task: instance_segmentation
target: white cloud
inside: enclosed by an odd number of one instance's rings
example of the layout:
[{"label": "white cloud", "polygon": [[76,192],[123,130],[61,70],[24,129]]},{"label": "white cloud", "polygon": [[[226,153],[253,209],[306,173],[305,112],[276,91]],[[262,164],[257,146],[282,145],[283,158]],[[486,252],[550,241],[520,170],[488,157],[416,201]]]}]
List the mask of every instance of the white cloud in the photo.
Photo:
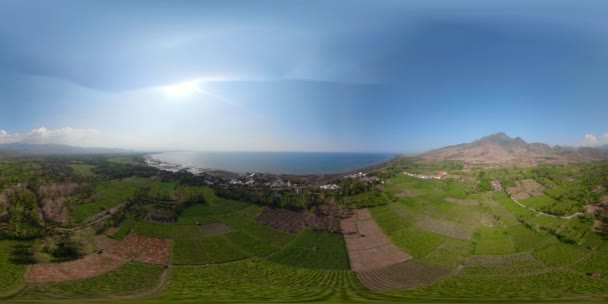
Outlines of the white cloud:
[{"label": "white cloud", "polygon": [[596,146],[601,145],[608,144],[608,133],[599,136],[597,136],[593,134],[585,134],[583,138],[583,140],[581,144],[583,146]]},{"label": "white cloud", "polygon": [[23,143],[46,144],[64,144],[78,146],[89,146],[90,143],[94,142],[96,137],[98,137],[99,132],[93,129],[81,129],[68,127],[56,129],[48,129],[44,127],[34,129],[26,133],[10,133],[0,129],[0,143]]}]

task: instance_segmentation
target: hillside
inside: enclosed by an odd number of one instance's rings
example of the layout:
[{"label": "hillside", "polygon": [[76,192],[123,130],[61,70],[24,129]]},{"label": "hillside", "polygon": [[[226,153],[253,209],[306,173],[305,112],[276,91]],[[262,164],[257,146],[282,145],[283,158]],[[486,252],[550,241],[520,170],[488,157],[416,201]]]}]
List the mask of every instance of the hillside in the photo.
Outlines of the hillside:
[{"label": "hillside", "polygon": [[512,138],[502,132],[487,136],[473,142],[428,151],[419,155],[423,158],[431,160],[460,160],[470,163],[493,164],[532,165],[542,163],[568,163],[573,162],[588,161],[593,159],[604,158],[608,156],[607,150],[587,147],[579,148],[556,146],[551,146],[541,143],[528,143],[520,137]]},{"label": "hillside", "polygon": [[38,144],[16,143],[10,143],[6,144],[0,144],[0,157],[14,155],[53,155],[64,154],[68,155],[87,154],[113,154],[132,153],[136,151],[113,148],[98,148],[92,147],[88,148],[82,147],[78,147],[60,144]]}]

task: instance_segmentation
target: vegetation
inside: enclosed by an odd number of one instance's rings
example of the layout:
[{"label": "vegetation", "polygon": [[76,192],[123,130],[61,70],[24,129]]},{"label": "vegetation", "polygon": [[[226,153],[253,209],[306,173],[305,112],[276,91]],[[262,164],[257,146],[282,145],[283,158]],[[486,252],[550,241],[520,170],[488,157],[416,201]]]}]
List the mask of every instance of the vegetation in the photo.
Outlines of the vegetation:
[{"label": "vegetation", "polygon": [[162,266],[135,262],[131,262],[113,271],[105,273],[95,277],[87,279],[58,283],[44,284],[30,284],[16,297],[19,299],[43,300],[52,299],[67,299],[114,298],[118,296],[123,296],[141,293],[151,290],[158,284],[163,270]]}]

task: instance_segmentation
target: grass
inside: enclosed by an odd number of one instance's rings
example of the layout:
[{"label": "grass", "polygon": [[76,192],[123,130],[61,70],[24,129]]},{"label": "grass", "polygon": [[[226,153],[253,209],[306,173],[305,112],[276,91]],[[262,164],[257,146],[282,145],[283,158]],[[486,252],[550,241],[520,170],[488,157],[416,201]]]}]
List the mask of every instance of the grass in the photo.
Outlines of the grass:
[{"label": "grass", "polygon": [[456,267],[464,263],[465,259],[469,256],[472,250],[472,243],[467,241],[451,239],[449,239],[441,245],[436,249],[427,255],[421,258],[421,261],[431,264],[451,269]]},{"label": "grass", "polygon": [[30,284],[16,297],[20,299],[46,300],[55,299],[76,299],[89,300],[92,298],[110,298],[135,294],[147,291],[153,289],[158,283],[163,270],[162,266],[135,262],[130,262],[115,270],[87,279],[47,284]]},{"label": "grass", "polygon": [[285,264],[292,266],[316,269],[337,269],[348,270],[350,267],[343,237],[339,234],[327,232],[320,232],[308,230],[302,230],[292,242],[280,251],[270,256],[268,260],[278,263]]},{"label": "grass", "polygon": [[431,232],[424,231],[414,227],[404,228],[389,235],[390,239],[399,247],[414,257],[421,258],[426,256],[434,251],[448,239],[448,238],[442,236]]},{"label": "grass", "polygon": [[566,271],[557,271],[525,276],[476,276],[468,277],[458,276],[450,278],[433,285],[412,290],[392,292],[393,295],[399,295],[411,299],[419,299],[423,298],[427,301],[439,301],[444,302],[448,300],[455,301],[486,302],[504,300],[511,302],[518,301],[524,301],[537,302],[555,300],[562,302],[571,301],[582,301],[595,295],[608,293],[608,278],[593,278],[583,275]]},{"label": "grass", "polygon": [[480,227],[475,234],[474,243],[474,253],[478,255],[498,255],[514,253],[515,251],[513,243],[507,231],[502,226],[497,226],[493,227]]},{"label": "grass", "polygon": [[81,176],[86,177],[96,176],[95,175],[91,170],[97,166],[92,165],[79,163],[74,163],[76,164],[72,164],[68,165],[73,169],[74,174]]},{"label": "grass", "polygon": [[585,259],[569,267],[575,270],[587,273],[600,273],[604,275],[608,275],[608,252],[599,251],[592,254],[592,255]]},{"label": "grass", "polygon": [[261,257],[265,257],[278,251],[281,248],[268,242],[262,241],[256,238],[252,235],[244,231],[234,231],[226,234],[226,238],[241,249],[241,251],[245,252],[252,256]]},{"label": "grass", "polygon": [[81,222],[90,217],[98,213],[111,208],[126,201],[134,195],[137,189],[119,180],[111,180],[97,185],[96,189],[96,193],[92,202],[87,202],[82,204],[74,205],[72,212],[72,219],[76,222]]},{"label": "grass", "polygon": [[6,240],[0,240],[0,296],[6,293],[9,293],[23,284],[23,277],[26,267],[25,265],[16,263],[14,253],[20,245],[25,245],[25,243]]},{"label": "grass", "polygon": [[550,266],[563,266],[575,263],[576,262],[586,256],[590,252],[583,248],[570,245],[562,243],[554,243],[533,252],[533,255],[544,262],[546,264]]},{"label": "grass", "polygon": [[172,263],[178,265],[201,265],[223,263],[243,259],[249,257],[249,255],[241,250],[230,242],[224,235],[214,237],[197,239],[176,239],[173,248]]},{"label": "grass", "polygon": [[361,290],[361,287],[351,271],[322,270],[314,270],[287,266],[256,259],[249,259],[233,263],[209,266],[176,266],[171,269],[169,283],[160,295],[159,299],[171,301],[180,300],[194,300],[200,302],[210,301],[253,302],[302,302],[318,300],[326,300],[336,294],[342,294],[346,290]]},{"label": "grass", "polygon": [[131,177],[123,180],[123,181],[131,186],[143,189],[147,189],[146,196],[151,199],[166,201],[173,200],[176,196],[175,192],[178,182],[174,181],[163,182],[158,179],[148,178],[135,177]]}]

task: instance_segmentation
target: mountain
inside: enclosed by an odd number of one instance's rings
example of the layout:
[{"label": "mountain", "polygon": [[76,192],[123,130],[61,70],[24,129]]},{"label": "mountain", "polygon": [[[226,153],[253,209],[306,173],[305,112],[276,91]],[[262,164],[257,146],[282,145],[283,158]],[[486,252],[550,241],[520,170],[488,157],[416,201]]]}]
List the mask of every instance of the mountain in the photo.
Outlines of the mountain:
[{"label": "mountain", "polygon": [[604,150],[595,148],[585,147],[577,148],[573,147],[551,146],[541,143],[528,143],[520,137],[512,138],[502,132],[487,136],[473,142],[428,151],[419,155],[421,158],[436,160],[461,160],[469,163],[504,164],[532,165],[540,163],[562,163],[584,161],[600,158],[608,157],[608,149]]},{"label": "mountain", "polygon": [[54,155],[67,154],[71,155],[82,154],[116,154],[133,153],[136,151],[122,149],[108,148],[90,148],[78,147],[60,144],[38,144],[16,143],[10,143],[8,144],[0,144],[0,155]]}]

